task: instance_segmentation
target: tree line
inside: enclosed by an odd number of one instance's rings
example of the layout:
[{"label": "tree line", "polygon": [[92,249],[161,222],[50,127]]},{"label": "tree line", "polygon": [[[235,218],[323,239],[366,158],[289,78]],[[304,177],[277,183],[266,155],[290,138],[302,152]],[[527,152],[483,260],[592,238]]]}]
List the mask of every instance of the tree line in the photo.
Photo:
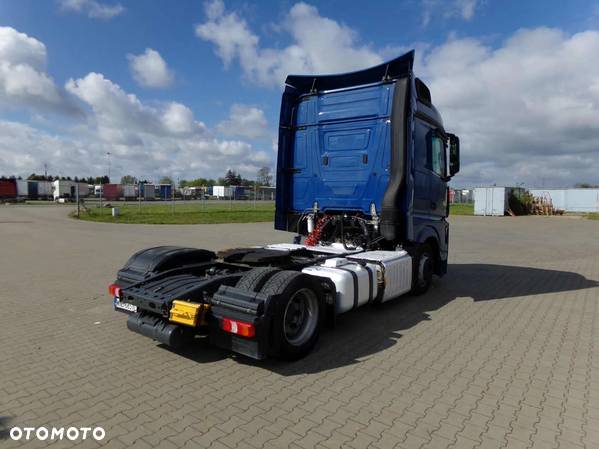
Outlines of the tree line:
[{"label": "tree line", "polygon": [[[52,181],[60,180],[77,182],[81,182],[91,184],[101,184],[110,183],[110,180],[108,176],[86,177],[78,177],[76,176],[72,178],[69,176],[40,175],[33,173],[27,177],[26,180],[45,181],[54,182]],[[0,176],[0,179],[14,179],[20,180],[24,179],[20,176],[17,177],[13,175],[14,176]]]},{"label": "tree line", "polygon": [[[179,183],[179,187],[202,187],[218,185],[251,187],[258,186],[271,186],[273,182],[273,178],[270,167],[266,166],[260,169],[255,180],[246,179],[234,170],[228,169],[223,177],[216,179],[202,177],[190,180],[183,179]],[[66,176],[42,175],[33,173],[27,177],[27,180],[44,181],[51,181],[61,180],[79,182],[85,182],[89,184],[109,184],[111,179],[107,176],[102,176],[74,177]],[[136,177],[131,175],[125,175],[120,178],[120,183],[129,185],[141,183],[142,184],[151,183],[147,180],[140,180]],[[159,181],[159,184],[166,184],[175,185],[173,178],[164,175]],[[8,179],[22,179],[22,177],[10,176]],[[7,179],[4,175],[0,179]]]},{"label": "tree line", "polygon": [[270,167],[265,166],[260,169],[255,180],[252,180],[244,178],[236,171],[229,169],[224,176],[217,179],[207,178],[198,178],[191,180],[180,180],[180,187],[204,187],[217,185],[232,186],[254,187],[255,186],[272,186],[273,178]]}]

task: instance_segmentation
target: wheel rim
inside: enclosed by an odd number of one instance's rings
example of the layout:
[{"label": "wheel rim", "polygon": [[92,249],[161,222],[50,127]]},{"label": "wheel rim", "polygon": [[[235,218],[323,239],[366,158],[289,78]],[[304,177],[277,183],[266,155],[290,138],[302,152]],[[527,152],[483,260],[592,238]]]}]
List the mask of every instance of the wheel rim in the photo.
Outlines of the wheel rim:
[{"label": "wheel rim", "polygon": [[314,292],[309,289],[305,288],[297,291],[286,305],[284,316],[284,336],[288,343],[295,346],[301,345],[307,342],[313,334],[317,326],[318,320],[318,301]]},{"label": "wheel rim", "polygon": [[429,255],[425,253],[420,257],[418,277],[419,286],[423,287],[426,285],[430,276],[431,268],[430,259]]}]

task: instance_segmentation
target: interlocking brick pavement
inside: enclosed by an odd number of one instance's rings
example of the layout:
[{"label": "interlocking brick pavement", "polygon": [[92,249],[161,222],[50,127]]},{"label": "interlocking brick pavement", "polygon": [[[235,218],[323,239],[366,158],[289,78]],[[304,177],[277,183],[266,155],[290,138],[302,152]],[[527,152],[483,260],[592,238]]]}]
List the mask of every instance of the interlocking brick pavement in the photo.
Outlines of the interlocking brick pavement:
[{"label": "interlocking brick pavement", "polygon": [[205,341],[175,353],[125,329],[125,316],[113,312],[105,289],[119,267],[133,251],[152,245],[179,244],[213,249],[288,240],[291,235],[268,230],[264,224],[203,226],[147,226],[82,223],[66,218],[65,208],[0,207],[0,298],[4,307],[0,321],[0,447],[46,447],[48,442],[6,440],[6,430],[12,426],[104,426],[107,435],[105,441],[54,442],[51,447],[154,448],[393,448],[599,448],[599,283],[599,223],[570,217],[524,217],[518,218],[452,217],[450,272],[422,297],[404,297],[381,306],[362,309],[339,317],[337,329],[325,332],[313,354],[292,364],[275,361],[257,362],[210,347]]}]

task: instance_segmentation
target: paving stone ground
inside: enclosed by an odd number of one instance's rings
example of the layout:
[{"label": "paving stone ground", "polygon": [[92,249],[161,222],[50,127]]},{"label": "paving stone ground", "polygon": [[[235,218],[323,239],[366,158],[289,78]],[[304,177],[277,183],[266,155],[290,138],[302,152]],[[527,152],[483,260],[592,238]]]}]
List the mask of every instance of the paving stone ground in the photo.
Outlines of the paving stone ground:
[{"label": "paving stone ground", "polygon": [[0,426],[4,425],[0,448],[45,447],[48,441],[16,442],[6,438],[9,427],[103,426],[107,435],[104,441],[53,442],[51,447],[104,448],[367,448],[511,448],[599,448],[599,222],[566,217],[452,217],[450,270],[424,297],[408,297],[341,316],[336,329],[325,332],[313,354],[296,363],[254,362],[211,347],[204,342],[180,352],[171,351],[125,329],[125,316],[114,312],[105,288],[131,252],[151,245],[178,244],[216,249],[291,239],[289,234],[272,231],[270,224],[179,226],[115,225],[78,222],[67,218],[65,207],[0,207]]}]

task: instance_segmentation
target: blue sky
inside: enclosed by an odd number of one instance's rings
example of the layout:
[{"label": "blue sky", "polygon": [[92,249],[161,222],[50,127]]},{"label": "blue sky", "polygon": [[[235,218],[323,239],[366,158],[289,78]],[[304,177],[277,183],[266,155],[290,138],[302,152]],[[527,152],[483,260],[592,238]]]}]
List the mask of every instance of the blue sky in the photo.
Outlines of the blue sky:
[{"label": "blue sky", "polygon": [[288,2],[199,1],[5,0],[0,3],[0,63],[4,64],[0,77],[0,173],[26,175],[48,163],[52,172],[67,175],[98,175],[106,171],[106,151],[111,151],[115,176],[129,173],[148,178],[166,175],[180,177],[219,176],[230,167],[251,178],[261,165],[274,166],[277,120],[282,82],[287,72],[336,72],[366,67],[415,47],[419,57],[417,69],[428,84],[447,125],[462,136],[464,161],[461,184],[514,183],[568,185],[578,182],[599,182],[599,128],[599,65],[588,61],[597,57],[599,3],[580,1],[565,2],[448,0],[379,1],[368,7],[358,1]]}]

